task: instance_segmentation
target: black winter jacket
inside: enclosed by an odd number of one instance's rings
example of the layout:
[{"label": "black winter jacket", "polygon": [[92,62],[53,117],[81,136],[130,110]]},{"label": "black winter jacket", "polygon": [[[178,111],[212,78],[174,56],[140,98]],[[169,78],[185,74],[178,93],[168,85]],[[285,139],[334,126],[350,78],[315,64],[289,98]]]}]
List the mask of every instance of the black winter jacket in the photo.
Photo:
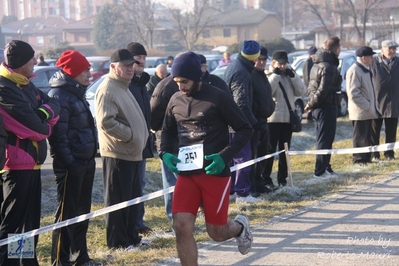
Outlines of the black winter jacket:
[{"label": "black winter jacket", "polygon": [[[144,117],[146,121],[147,128],[150,135],[151,115],[150,102],[147,91],[146,85],[150,79],[149,73],[143,72],[140,77],[134,76],[130,83],[129,88],[130,92],[132,93],[140,107],[143,113]],[[147,141],[146,146],[143,151],[143,158],[149,158],[153,157],[150,141],[151,138],[148,138]]]},{"label": "black winter jacket", "polygon": [[49,138],[49,143],[51,147],[51,154],[54,159],[62,163],[66,169],[73,167],[75,163],[86,164],[91,160],[94,159],[97,152],[97,133],[93,117],[90,111],[89,105],[85,97],[86,87],[79,84],[73,79],[66,75],[60,70],[53,75],[49,82],[51,89],[48,96],[58,100],[61,108],[60,113],[60,118],[58,122],[54,127],[53,133]]},{"label": "black winter jacket", "polygon": [[[60,107],[57,100],[51,98],[35,87],[32,81],[25,85],[18,85],[10,79],[0,76],[0,112],[3,117],[4,129],[5,127],[7,135],[5,170],[30,170],[39,169],[41,164],[43,164],[47,155],[47,143],[46,139],[53,133],[53,127],[57,122],[59,118]],[[44,119],[38,113],[38,108],[43,108],[47,110],[50,117]],[[0,68],[5,69],[5,62]]]},{"label": "black winter jacket", "polygon": [[383,118],[399,118],[399,57],[395,57],[389,66],[384,62],[382,55],[377,55],[379,56],[374,57],[370,69],[373,75],[373,82],[375,91],[377,110],[381,114]]},{"label": "black winter jacket", "polygon": [[[151,98],[150,104],[151,110],[151,129],[157,132],[157,139],[156,143],[158,152],[160,149],[161,130],[162,128],[164,119],[167,106],[171,97],[177,92],[179,91],[177,83],[173,80],[172,76],[168,76],[159,83],[156,87]],[[173,141],[174,151],[173,149],[173,154],[177,154],[178,148],[178,140],[176,137]]]},{"label": "black winter jacket", "polygon": [[225,80],[232,94],[234,100],[242,111],[247,119],[252,126],[258,121],[253,114],[252,110],[253,92],[251,78],[251,73],[254,68],[254,63],[245,58],[240,54],[239,54],[236,60],[233,61],[227,68],[225,74]]},{"label": "black winter jacket", "polygon": [[169,101],[173,94],[179,91],[178,86],[171,76],[168,76],[159,83],[156,87],[151,98],[150,104],[151,110],[151,130],[157,131],[162,129],[163,122],[166,110]]},{"label": "black winter jacket", "polygon": [[229,95],[231,95],[230,89],[229,88],[224,80],[217,76],[209,73],[207,70],[205,73],[203,73],[202,81],[208,84],[218,88],[225,92]]},{"label": "black winter jacket", "polygon": [[5,128],[4,127],[3,118],[1,114],[0,116],[0,170],[2,170],[5,164],[6,158],[6,151],[7,137],[8,135]]},{"label": "black winter jacket", "polygon": [[307,88],[309,84],[310,74],[311,69],[313,66],[313,61],[312,57],[309,57],[305,62],[303,65],[303,80],[306,87]]},{"label": "black winter jacket", "polygon": [[[174,139],[178,136],[179,140],[178,145],[181,147],[197,144],[203,144],[203,149],[204,155],[208,155],[218,153],[223,159],[225,163],[225,167],[223,171],[217,175],[223,177],[230,176],[230,162],[237,153],[242,150],[251,137],[253,132],[252,128],[243,114],[231,97],[226,97],[225,93],[205,83],[202,83],[201,89],[191,96],[184,95],[180,92],[175,93],[171,98],[167,107],[162,132],[161,151],[173,153],[175,148]],[[237,133],[233,140],[229,141],[228,128],[229,124]],[[203,159],[203,170],[212,163],[212,161]],[[190,174],[191,170],[187,172],[183,171],[179,174]]]},{"label": "black winter jacket", "polygon": [[146,85],[147,90],[149,98],[151,98],[152,94],[153,94],[154,90],[157,85],[162,79],[160,78],[155,74],[154,75],[150,77],[149,81]]},{"label": "black winter jacket", "polygon": [[258,121],[263,120],[266,122],[267,118],[272,115],[275,109],[275,103],[273,100],[271,90],[271,86],[265,73],[266,72],[255,69],[251,72],[251,76],[253,91],[253,103],[252,110],[254,114]]},{"label": "black winter jacket", "polygon": [[337,107],[339,99],[339,94],[336,94],[341,92],[341,88],[342,78],[337,68],[339,64],[338,57],[333,53],[327,50],[319,49],[316,53],[313,60],[314,64],[311,70],[308,88],[308,106],[313,109],[324,107]]}]

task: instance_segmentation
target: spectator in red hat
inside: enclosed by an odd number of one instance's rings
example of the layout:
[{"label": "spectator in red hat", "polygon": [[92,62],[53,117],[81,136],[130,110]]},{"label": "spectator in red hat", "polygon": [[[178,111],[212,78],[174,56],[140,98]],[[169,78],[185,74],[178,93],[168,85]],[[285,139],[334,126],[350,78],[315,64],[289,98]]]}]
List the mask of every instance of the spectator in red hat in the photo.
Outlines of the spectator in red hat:
[{"label": "spectator in red hat", "polygon": [[[90,64],[82,54],[74,50],[64,51],[55,66],[61,69],[53,75],[49,82],[51,89],[48,95],[58,100],[61,107],[60,118],[49,141],[51,148],[51,155],[53,159],[53,170],[56,178],[58,206],[54,222],[60,222],[90,212],[92,189],[95,171],[95,157],[97,150],[96,128],[87,102],[84,96],[91,76],[90,71]],[[89,257],[86,242],[86,237],[89,221],[86,220],[76,224],[54,230],[52,236],[52,250],[51,255],[52,265],[103,265],[94,261]]]}]

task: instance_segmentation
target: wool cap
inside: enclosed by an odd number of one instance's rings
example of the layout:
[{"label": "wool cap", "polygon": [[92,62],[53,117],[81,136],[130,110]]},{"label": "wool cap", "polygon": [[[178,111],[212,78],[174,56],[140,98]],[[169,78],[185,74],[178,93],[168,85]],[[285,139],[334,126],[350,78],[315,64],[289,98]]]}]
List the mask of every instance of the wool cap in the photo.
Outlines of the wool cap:
[{"label": "wool cap", "polygon": [[267,48],[266,48],[262,46],[260,49],[260,57],[258,58],[263,59],[267,59],[268,57],[268,52]]},{"label": "wool cap", "polygon": [[356,56],[359,57],[367,56],[371,56],[375,54],[376,54],[371,47],[365,46],[363,46],[359,48],[356,51]]},{"label": "wool cap", "polygon": [[252,40],[245,40],[242,46],[241,53],[242,56],[252,61],[258,59],[260,55],[260,47],[258,43],[256,41]]},{"label": "wool cap", "polygon": [[115,63],[120,62],[123,64],[127,65],[137,62],[133,57],[132,53],[130,52],[126,49],[118,49],[112,53],[110,60],[111,63]]},{"label": "wool cap", "polygon": [[147,53],[143,45],[139,43],[135,42],[132,42],[128,44],[126,48],[133,56],[138,55],[143,55],[147,56]]},{"label": "wool cap", "polygon": [[286,51],[282,50],[278,50],[274,51],[274,52],[272,56],[272,60],[276,60],[277,62],[281,64],[285,64],[288,63],[288,56]]},{"label": "wool cap", "polygon": [[15,69],[20,67],[24,65],[30,61],[34,56],[35,52],[31,46],[27,43],[23,41],[19,40],[12,40],[6,45],[4,53],[6,65],[7,64],[11,69]]},{"label": "wool cap", "polygon": [[201,60],[198,54],[195,53],[190,51],[190,52],[183,53],[176,57],[172,66],[171,73],[173,78],[176,77],[182,77],[191,80],[195,82],[200,82],[201,80],[202,75],[201,66]]},{"label": "wool cap", "polygon": [[317,48],[313,46],[311,46],[308,50],[308,54],[311,55],[315,54],[317,52]]},{"label": "wool cap", "polygon": [[398,47],[398,45],[395,41],[391,40],[384,40],[381,44],[382,47]]},{"label": "wool cap", "polygon": [[207,64],[207,61],[205,56],[201,54],[198,54],[199,58],[200,56],[200,60],[201,66],[203,64]]},{"label": "wool cap", "polygon": [[82,54],[75,50],[67,50],[62,53],[60,57],[57,61],[56,66],[57,68],[61,68],[64,73],[73,78],[79,75],[91,66],[86,57],[82,55]]}]

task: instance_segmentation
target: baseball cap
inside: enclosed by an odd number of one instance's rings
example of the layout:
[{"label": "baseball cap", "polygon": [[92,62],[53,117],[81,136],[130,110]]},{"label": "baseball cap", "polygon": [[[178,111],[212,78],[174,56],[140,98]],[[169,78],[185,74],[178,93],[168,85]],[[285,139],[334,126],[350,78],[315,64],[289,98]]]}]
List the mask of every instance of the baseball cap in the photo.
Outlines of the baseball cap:
[{"label": "baseball cap", "polygon": [[357,57],[370,56],[374,55],[375,53],[371,47],[365,46],[363,46],[359,48],[356,51],[356,55]]},{"label": "baseball cap", "polygon": [[381,44],[382,47],[398,47],[398,45],[395,41],[391,40],[384,40]]},{"label": "baseball cap", "polygon": [[126,49],[118,49],[112,53],[110,60],[111,63],[115,63],[120,62],[125,65],[128,65],[137,62],[133,57],[132,53],[130,52]]},{"label": "baseball cap", "polygon": [[266,48],[262,46],[260,50],[260,57],[258,58],[263,59],[267,59],[268,57],[268,52],[267,48]]}]

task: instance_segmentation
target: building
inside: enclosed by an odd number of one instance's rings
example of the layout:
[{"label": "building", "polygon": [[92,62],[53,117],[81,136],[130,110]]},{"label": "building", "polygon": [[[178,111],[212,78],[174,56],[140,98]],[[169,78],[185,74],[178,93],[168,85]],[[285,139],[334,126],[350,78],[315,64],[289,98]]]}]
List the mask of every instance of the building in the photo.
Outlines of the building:
[{"label": "building", "polygon": [[103,5],[107,4],[117,4],[118,0],[0,0],[0,19],[5,15],[9,16],[14,15],[20,20],[32,17],[47,17],[57,15],[62,16],[68,19],[80,20],[94,15],[98,13]]},{"label": "building", "polygon": [[3,27],[3,34],[5,35],[5,39],[6,43],[7,43],[13,39],[19,39],[24,41],[30,43],[34,50],[40,51],[47,47],[55,47],[60,43],[65,41],[63,35],[63,29],[68,25],[69,21],[63,17],[59,16],[50,16],[46,18],[42,17],[33,17],[13,22],[8,24]]},{"label": "building", "polygon": [[233,44],[242,42],[247,39],[269,41],[281,37],[281,32],[282,26],[281,19],[274,13],[268,12],[262,9],[238,9],[236,10],[215,15],[209,19],[207,24],[197,42],[198,45],[202,43],[214,47],[222,45],[228,46]]}]

